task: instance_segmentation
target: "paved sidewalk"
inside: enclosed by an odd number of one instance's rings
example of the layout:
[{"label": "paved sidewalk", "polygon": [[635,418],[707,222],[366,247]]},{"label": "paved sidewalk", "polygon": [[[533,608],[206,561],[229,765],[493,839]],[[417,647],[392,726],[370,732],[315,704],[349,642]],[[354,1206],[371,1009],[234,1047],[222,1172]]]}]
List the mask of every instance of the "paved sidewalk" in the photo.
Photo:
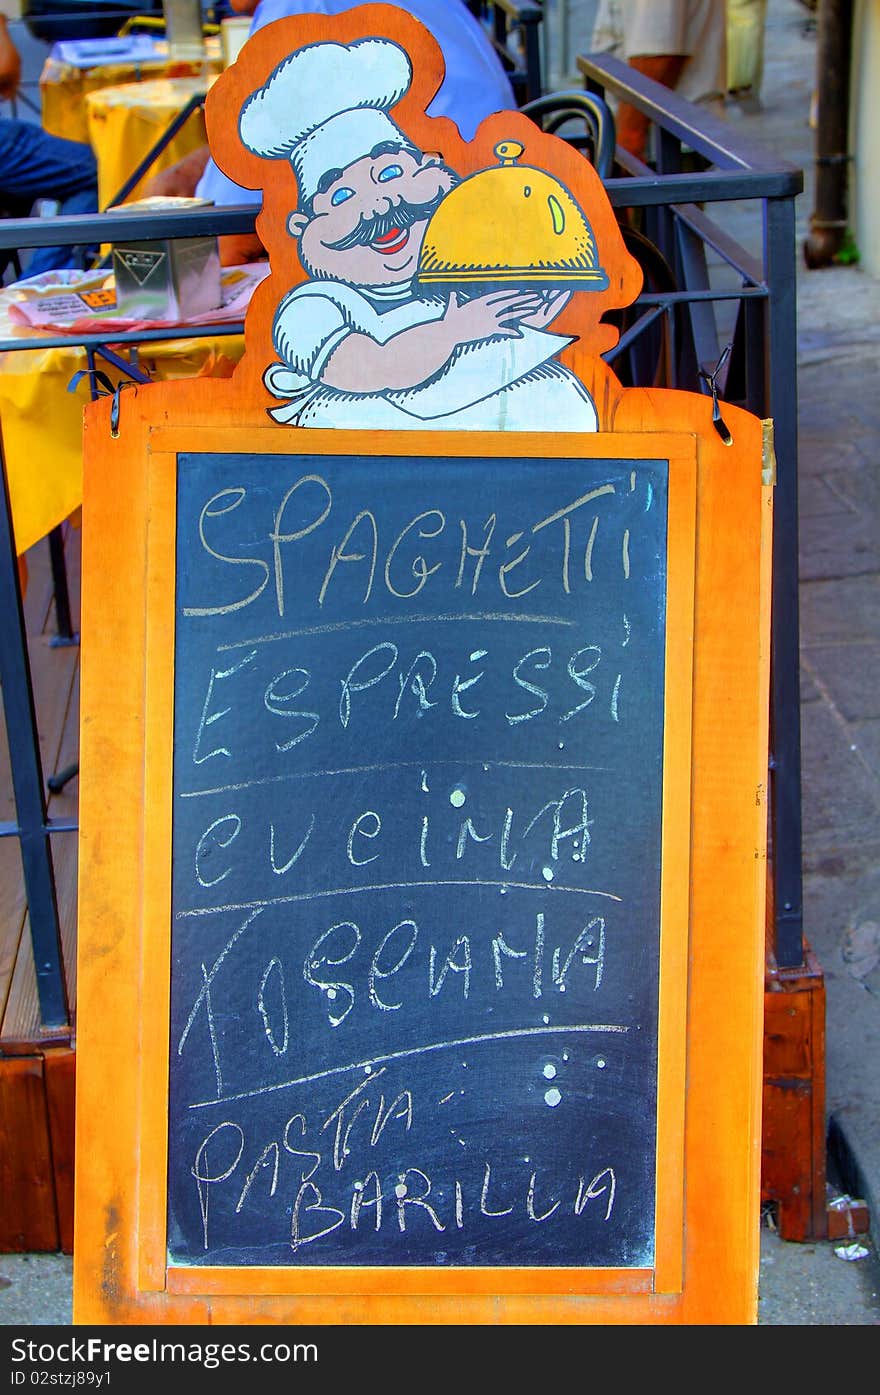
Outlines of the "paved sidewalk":
[{"label": "paved sidewalk", "polygon": [[[823,969],[826,991],[826,1114],[839,1126],[856,1167],[858,1189],[871,1208],[875,1241],[880,1232],[880,319],[880,282],[857,265],[807,271],[801,251],[813,207],[814,133],[809,123],[815,80],[816,34],[807,9],[797,0],[769,0],[765,41],[765,71],[760,111],[727,110],[744,137],[805,170],[805,193],[797,200],[800,603],[804,932]],[[834,1245],[785,1245],[765,1232],[762,1265],[762,1323],[880,1323],[880,1273],[874,1244],[867,1259],[848,1265],[837,1258]]]},{"label": "paved sidewalk", "polygon": [[[813,209],[814,135],[810,122],[816,70],[815,18],[800,0],[768,0],[761,105],[728,103],[726,117],[746,140],[805,170],[805,191],[797,201],[799,465],[804,930],[824,972],[827,1002],[826,1104],[855,1161],[860,1191],[870,1205],[876,1239],[880,1234],[880,282],[857,265],[807,271],[801,251]],[[860,1267],[837,1259],[833,1246],[787,1246],[765,1231],[761,1322],[880,1322],[878,1270],[859,1279],[849,1271]],[[757,256],[760,252],[760,229],[753,204],[714,204],[706,211]],[[596,0],[571,0],[568,38],[586,33]],[[728,328],[719,310],[721,343]],[[814,1300],[823,1291],[825,1316]]]},{"label": "paved sidewalk", "polygon": [[[798,295],[799,462],[803,836],[805,932],[824,970],[827,1000],[827,1106],[854,1153],[877,1231],[880,1221],[880,559],[880,282],[856,266],[807,271],[799,256]],[[802,244],[813,205],[813,135],[808,119],[815,61],[815,36],[806,30],[807,11],[797,0],[771,0],[768,11],[763,112],[740,116],[741,131],[805,169],[806,191],[798,202],[798,236]]]}]

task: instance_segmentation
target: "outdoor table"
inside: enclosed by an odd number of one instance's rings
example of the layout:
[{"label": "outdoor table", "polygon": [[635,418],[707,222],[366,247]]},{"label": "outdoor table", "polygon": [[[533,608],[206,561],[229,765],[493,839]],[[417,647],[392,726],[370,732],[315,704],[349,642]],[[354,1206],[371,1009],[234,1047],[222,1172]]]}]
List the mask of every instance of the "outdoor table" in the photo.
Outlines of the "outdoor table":
[{"label": "outdoor table", "polygon": [[[85,384],[72,393],[68,388],[75,374],[89,367],[87,350],[71,335],[72,343],[29,349],[28,344],[52,338],[44,331],[20,327],[8,319],[15,288],[9,287],[0,292],[0,412],[17,551],[21,555],[79,508],[82,496],[82,412],[89,395]],[[237,362],[244,350],[244,335],[223,333],[223,324],[206,332],[195,327],[181,337],[151,340],[144,334],[139,344],[138,367],[155,380],[222,375],[229,362]],[[114,386],[126,375],[102,360],[100,366]]]},{"label": "outdoor table", "polygon": [[59,137],[86,142],[90,139],[86,101],[93,93],[128,84],[154,81],[158,79],[201,78],[203,74],[216,75],[222,68],[218,38],[206,40],[207,61],[204,65],[198,62],[171,60],[166,42],[158,40],[152,40],[150,57],[108,62],[85,67],[68,62],[52,53],[45,61],[40,78],[42,124],[45,130]]},{"label": "outdoor table", "polygon": [[[160,78],[101,89],[86,97],[89,140],[98,160],[99,206],[107,207],[174,118],[178,116],[195,96],[206,91],[215,76]],[[128,195],[126,202],[144,196],[146,183],[157,174],[207,143],[203,110],[198,109],[183,125],[161,152],[148,172]]]}]

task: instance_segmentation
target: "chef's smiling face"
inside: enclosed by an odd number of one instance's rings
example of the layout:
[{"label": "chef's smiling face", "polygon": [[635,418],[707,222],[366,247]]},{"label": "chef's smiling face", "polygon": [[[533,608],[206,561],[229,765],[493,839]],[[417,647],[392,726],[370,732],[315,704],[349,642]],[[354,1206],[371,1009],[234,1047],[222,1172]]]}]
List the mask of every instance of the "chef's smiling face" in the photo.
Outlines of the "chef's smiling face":
[{"label": "chef's smiling face", "polygon": [[334,279],[357,285],[393,285],[409,281],[414,276],[425,229],[435,208],[458,179],[438,158],[384,144],[342,170],[330,170],[325,174],[308,210],[292,215],[288,225],[291,235],[300,238],[300,256],[306,269],[312,277]]}]

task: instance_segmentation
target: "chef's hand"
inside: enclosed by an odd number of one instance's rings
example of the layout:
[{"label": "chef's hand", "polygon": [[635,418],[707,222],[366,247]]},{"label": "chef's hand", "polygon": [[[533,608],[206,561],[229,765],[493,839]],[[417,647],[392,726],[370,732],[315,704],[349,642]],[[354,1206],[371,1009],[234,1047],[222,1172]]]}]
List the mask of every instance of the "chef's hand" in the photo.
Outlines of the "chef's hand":
[{"label": "chef's hand", "polygon": [[563,290],[554,292],[541,292],[539,308],[532,314],[522,318],[521,323],[537,329],[544,329],[559,314],[571,298],[571,292]]},{"label": "chef's hand", "polygon": [[451,294],[448,307],[442,321],[451,331],[455,344],[475,342],[493,337],[522,337],[518,325],[527,322],[529,317],[540,312],[542,298],[534,293],[518,291],[497,291],[462,302],[457,291]]}]

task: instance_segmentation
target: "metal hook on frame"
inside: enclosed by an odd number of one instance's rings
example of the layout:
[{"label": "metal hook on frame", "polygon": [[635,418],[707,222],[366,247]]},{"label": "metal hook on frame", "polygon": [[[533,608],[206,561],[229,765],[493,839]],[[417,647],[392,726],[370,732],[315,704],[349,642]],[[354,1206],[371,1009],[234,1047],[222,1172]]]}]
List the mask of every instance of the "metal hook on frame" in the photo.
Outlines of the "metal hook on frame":
[{"label": "metal hook on frame", "polygon": [[115,439],[119,437],[119,423],[120,401],[121,392],[126,388],[130,387],[136,390],[137,384],[131,380],[125,380],[118,383],[114,392],[111,405],[110,420],[110,433],[112,438]]},{"label": "metal hook on frame", "polygon": [[728,342],[711,373],[702,368],[698,369],[698,376],[708,385],[712,398],[712,422],[717,432],[726,446],[731,446],[733,442],[733,437],[721,414],[718,398],[717,378],[732,351],[732,344]]},{"label": "metal hook on frame", "polygon": [[74,392],[83,379],[88,379],[93,400],[108,395],[112,397],[110,416],[110,434],[113,439],[118,438],[119,432],[120,398],[122,390],[128,387],[136,388],[138,384],[132,379],[123,379],[114,386],[108,375],[100,369],[92,368],[80,370],[72,376],[68,384],[68,392]]}]

